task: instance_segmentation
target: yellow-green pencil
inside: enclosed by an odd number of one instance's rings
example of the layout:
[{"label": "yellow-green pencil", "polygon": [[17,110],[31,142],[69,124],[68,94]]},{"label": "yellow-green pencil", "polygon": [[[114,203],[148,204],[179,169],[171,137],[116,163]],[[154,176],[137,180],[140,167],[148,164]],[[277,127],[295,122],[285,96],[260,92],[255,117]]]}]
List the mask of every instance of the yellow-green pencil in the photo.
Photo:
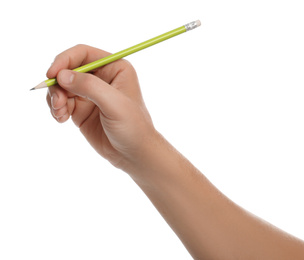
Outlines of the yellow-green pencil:
[{"label": "yellow-green pencil", "polygon": [[[163,34],[138,44],[126,49],[110,55],[99,60],[95,61],[74,69],[74,71],[85,73],[93,70],[115,61],[122,58],[134,53],[168,39],[188,31],[193,29],[201,25],[201,23],[199,20],[192,22]],[[47,79],[35,87],[30,90],[32,90],[49,87],[58,83],[55,77],[51,79]]]}]

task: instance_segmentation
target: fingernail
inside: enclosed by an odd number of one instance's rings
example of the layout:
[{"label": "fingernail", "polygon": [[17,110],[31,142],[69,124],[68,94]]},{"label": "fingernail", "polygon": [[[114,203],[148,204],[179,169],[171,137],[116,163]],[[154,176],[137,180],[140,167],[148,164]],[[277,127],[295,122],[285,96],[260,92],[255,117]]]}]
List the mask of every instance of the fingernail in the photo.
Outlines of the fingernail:
[{"label": "fingernail", "polygon": [[51,104],[54,109],[58,100],[58,95],[56,93],[52,93],[54,94],[51,96]]},{"label": "fingernail", "polygon": [[61,83],[68,85],[72,83],[75,75],[74,74],[72,71],[66,70],[64,70],[60,72],[59,76],[60,77],[59,80]]}]

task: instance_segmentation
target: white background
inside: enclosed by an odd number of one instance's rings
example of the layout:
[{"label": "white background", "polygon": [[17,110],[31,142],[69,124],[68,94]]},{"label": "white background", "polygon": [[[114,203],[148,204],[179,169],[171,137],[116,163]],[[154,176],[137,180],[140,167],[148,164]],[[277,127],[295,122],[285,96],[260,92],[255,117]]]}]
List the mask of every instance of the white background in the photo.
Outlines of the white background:
[{"label": "white background", "polygon": [[137,70],[145,100],[156,127],[167,139],[191,161],[227,196],[246,209],[292,234],[304,240],[304,162],[304,125],[303,121],[304,103],[304,37],[304,8],[302,0],[258,0],[254,1],[234,0],[141,1],[137,0],[104,1],[100,0],[74,1],[24,1],[1,1],[0,12],[1,42],[0,149],[0,259],[58,259],[191,259],[188,253],[146,197],[126,174],[114,168],[91,148],[71,121],[60,125],[51,116],[45,100],[46,90],[28,91],[45,79],[45,73],[56,55],[68,48],[80,43],[91,45],[112,52],[118,51],[197,19],[201,20],[203,26],[127,58]]}]

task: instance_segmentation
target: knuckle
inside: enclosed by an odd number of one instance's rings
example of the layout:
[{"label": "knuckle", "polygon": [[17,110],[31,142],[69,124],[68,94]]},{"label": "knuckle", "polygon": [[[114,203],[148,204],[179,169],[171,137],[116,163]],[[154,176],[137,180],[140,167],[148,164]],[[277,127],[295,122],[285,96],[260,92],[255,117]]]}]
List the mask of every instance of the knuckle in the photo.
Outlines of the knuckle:
[{"label": "knuckle", "polygon": [[72,48],[83,49],[88,48],[88,45],[84,44],[78,44],[76,45]]},{"label": "knuckle", "polygon": [[90,74],[83,74],[83,80],[82,84],[84,84],[84,87],[89,87],[95,84],[96,79],[95,76],[94,76]]},{"label": "knuckle", "polygon": [[133,67],[132,63],[128,60],[124,59],[121,59],[120,61],[122,65],[123,65],[127,68],[133,68]]},{"label": "knuckle", "polygon": [[54,110],[53,108],[52,112],[53,110],[53,114],[56,118],[60,118],[64,116],[67,112],[67,108],[65,107],[62,108],[58,110]]},{"label": "knuckle", "polygon": [[136,71],[134,67],[130,61],[122,59],[122,61],[125,67],[125,69],[132,73],[136,73]]},{"label": "knuckle", "polygon": [[53,61],[52,65],[56,63],[58,63],[58,61],[59,61],[63,58],[65,58],[65,51],[62,52],[56,55]]}]

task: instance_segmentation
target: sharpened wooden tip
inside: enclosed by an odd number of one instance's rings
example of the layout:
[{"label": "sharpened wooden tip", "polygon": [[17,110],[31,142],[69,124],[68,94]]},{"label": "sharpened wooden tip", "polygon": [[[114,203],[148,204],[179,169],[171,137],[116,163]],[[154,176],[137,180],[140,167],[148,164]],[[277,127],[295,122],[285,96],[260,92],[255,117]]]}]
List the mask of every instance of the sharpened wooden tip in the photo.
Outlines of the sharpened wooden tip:
[{"label": "sharpened wooden tip", "polygon": [[34,90],[48,87],[45,81],[42,82],[33,88],[29,90]]}]

